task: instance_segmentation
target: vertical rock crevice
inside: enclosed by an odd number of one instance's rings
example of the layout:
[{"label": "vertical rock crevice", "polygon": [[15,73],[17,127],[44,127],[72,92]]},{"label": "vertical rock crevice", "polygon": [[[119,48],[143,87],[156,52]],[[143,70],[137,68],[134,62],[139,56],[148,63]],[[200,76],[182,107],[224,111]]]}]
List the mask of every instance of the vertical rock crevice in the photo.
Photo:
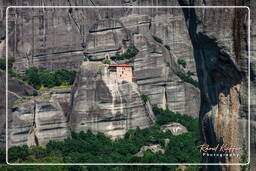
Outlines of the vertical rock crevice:
[{"label": "vertical rock crevice", "polygon": [[[241,120],[248,118],[242,114],[248,112],[242,110],[241,105],[248,106],[246,100],[249,96],[246,92],[247,86],[248,66],[246,65],[248,60],[247,55],[243,49],[246,49],[246,45],[241,43],[241,35],[245,32],[246,28],[241,29],[241,20],[236,18],[246,18],[245,13],[241,13],[239,9],[222,10],[218,11],[221,16],[229,15],[229,18],[216,19],[215,22],[219,25],[226,25],[221,27],[219,35],[215,29],[207,25],[215,18],[210,16],[211,12],[210,9],[205,10],[193,9],[194,8],[186,9],[184,7],[183,11],[190,37],[193,46],[198,78],[201,95],[200,120],[202,138],[204,143],[208,144],[213,147],[224,144],[242,147],[244,139],[248,138],[246,134],[246,127],[247,123]],[[222,157],[224,158],[204,157],[204,162],[209,163],[216,163],[220,162],[231,163],[239,163],[241,162],[240,158]],[[205,166],[203,170],[223,170],[236,171],[240,170],[240,166]],[[185,1],[179,0],[180,5],[189,4]],[[231,35],[227,34],[223,35],[228,30],[232,30]],[[233,23],[233,28],[228,25],[227,24],[228,22]],[[226,40],[230,41],[231,47],[226,44]],[[240,157],[244,153],[240,150]],[[188,5],[195,5],[193,2]]]}]

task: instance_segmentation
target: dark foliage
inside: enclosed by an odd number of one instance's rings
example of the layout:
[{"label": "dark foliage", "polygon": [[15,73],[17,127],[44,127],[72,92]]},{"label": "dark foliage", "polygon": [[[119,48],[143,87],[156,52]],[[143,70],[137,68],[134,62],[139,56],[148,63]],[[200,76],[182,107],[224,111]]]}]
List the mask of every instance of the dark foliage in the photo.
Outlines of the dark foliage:
[{"label": "dark foliage", "polygon": [[[5,70],[6,70],[6,59],[0,59],[0,69]],[[8,68],[9,70],[12,68],[14,61],[15,63],[15,58],[9,58],[8,61]]]},{"label": "dark foliage", "polygon": [[163,44],[163,40],[156,36],[152,36],[155,41],[159,43]]},{"label": "dark foliage", "polygon": [[169,50],[170,50],[170,46],[168,45],[164,45],[165,48]]},{"label": "dark foliage", "polygon": [[147,101],[150,101],[150,97],[146,95],[142,94],[144,95],[141,95],[141,97],[145,104]]},{"label": "dark foliage", "polygon": [[75,71],[69,71],[62,69],[52,72],[47,71],[39,72],[37,68],[36,67],[32,67],[28,69],[27,69],[24,76],[16,73],[12,71],[9,71],[9,74],[13,77],[15,77],[22,80],[26,82],[30,85],[37,89],[39,89],[43,86],[46,87],[51,88],[55,86],[64,85],[72,85],[74,81],[76,73]]},{"label": "dark foliage", "polygon": [[119,60],[130,59],[136,56],[138,53],[139,52],[138,49],[134,48],[136,47],[130,47],[132,48],[128,48],[125,53],[120,55],[121,54],[116,54],[116,59]]},{"label": "dark foliage", "polygon": [[179,78],[185,82],[187,82],[195,86],[195,87],[199,87],[199,84],[197,80],[194,80],[191,76],[194,74],[192,72],[188,71],[187,73],[179,72],[175,72],[175,73]]},{"label": "dark foliage", "polygon": [[178,59],[178,64],[182,65],[184,67],[182,68],[186,68],[187,63],[186,62],[184,59]]},{"label": "dark foliage", "polygon": [[[197,147],[200,143],[199,138],[199,130],[198,119],[188,116],[173,112],[169,110],[163,110],[154,106],[153,110],[157,118],[156,124],[150,128],[142,129],[138,128],[134,130],[129,130],[123,139],[112,140],[108,138],[102,133],[94,134],[90,131],[77,133],[72,132],[71,138],[69,138],[62,142],[49,141],[45,148],[39,147],[32,147],[28,148],[27,146],[17,147],[13,147],[9,149],[9,162],[37,162],[80,163],[146,163],[158,163],[201,162],[201,155]],[[178,136],[174,136],[167,132],[160,131],[160,126],[169,122],[178,122],[187,127],[189,132]],[[145,152],[143,157],[137,157],[133,155],[140,151],[140,148],[145,145],[149,145],[152,144],[159,144],[166,150],[165,154],[157,153],[153,153],[150,151]],[[112,170],[139,170],[138,166],[130,166],[126,167],[114,166],[107,168],[105,165],[100,167],[93,167],[94,170],[103,170],[107,169]],[[175,170],[177,166],[163,166],[149,167],[145,166],[144,170],[149,170],[159,168],[166,170]],[[166,146],[164,146],[166,138],[170,139],[170,143]],[[82,170],[90,170],[93,168],[91,167],[82,168]],[[199,169],[199,167],[190,167],[189,170]],[[69,170],[74,168],[66,168]]]}]

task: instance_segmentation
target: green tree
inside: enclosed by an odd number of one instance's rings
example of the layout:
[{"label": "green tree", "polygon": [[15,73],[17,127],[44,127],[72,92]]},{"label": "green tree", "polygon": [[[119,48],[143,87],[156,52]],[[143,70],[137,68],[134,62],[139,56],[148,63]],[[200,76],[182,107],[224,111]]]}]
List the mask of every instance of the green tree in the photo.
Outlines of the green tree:
[{"label": "green tree", "polygon": [[29,150],[28,146],[24,145],[23,146],[13,147],[9,149],[8,154],[8,160],[11,162],[16,162],[18,160],[26,160],[29,154]]},{"label": "green tree", "polygon": [[28,83],[29,84],[35,88],[38,89],[41,87],[41,83],[38,73],[38,69],[36,67],[32,67],[28,69],[27,69],[25,73],[25,79]]},{"label": "green tree", "polygon": [[186,68],[187,63],[186,62],[184,59],[178,59],[178,64],[182,65],[184,67],[182,68]]},{"label": "green tree", "polygon": [[42,86],[50,88],[54,87],[54,86],[59,84],[58,79],[56,79],[55,75],[53,73],[46,71],[42,72],[39,72],[38,74],[40,82]]},{"label": "green tree", "polygon": [[116,59],[119,60],[130,59],[136,56],[138,53],[139,52],[137,48],[133,47],[131,47],[127,49],[125,53],[120,55],[121,54],[116,54]]},{"label": "green tree", "polygon": [[105,64],[111,64],[111,61],[107,59],[104,59],[102,62]]},{"label": "green tree", "polygon": [[[14,57],[10,57],[8,60],[8,69],[11,70],[14,62],[15,62],[15,58]],[[4,58],[3,60],[1,57],[0,62],[0,69],[5,70],[6,70],[6,59]]]},{"label": "green tree", "polygon": [[64,84],[68,85],[72,85],[75,79],[76,72],[74,71],[69,71],[62,69],[55,71],[54,74],[56,81],[56,85]]}]

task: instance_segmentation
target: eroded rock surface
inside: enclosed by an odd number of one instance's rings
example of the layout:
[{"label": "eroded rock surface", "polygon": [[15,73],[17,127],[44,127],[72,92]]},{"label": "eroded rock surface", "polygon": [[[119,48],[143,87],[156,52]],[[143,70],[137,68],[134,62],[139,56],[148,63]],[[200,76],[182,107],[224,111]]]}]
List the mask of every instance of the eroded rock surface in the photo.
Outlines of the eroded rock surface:
[{"label": "eroded rock surface", "polygon": [[[200,113],[202,134],[204,142],[215,148],[218,144],[226,144],[238,147],[247,146],[248,142],[248,54],[248,48],[247,30],[248,26],[247,19],[247,8],[241,9],[199,9],[183,10],[189,32],[194,49],[194,53],[200,86],[201,94],[201,100]],[[241,156],[248,157],[248,150],[239,150],[240,157],[226,157],[218,158],[212,157],[204,158],[204,162],[221,162],[232,163],[247,162],[247,160],[242,161]],[[228,170],[237,171],[241,169],[240,166],[206,166],[204,170]],[[180,1],[181,6],[189,3],[187,1]],[[193,5],[198,4],[202,4],[198,1],[194,1]],[[204,1],[209,5],[212,3],[209,1]]]},{"label": "eroded rock surface", "polygon": [[162,131],[165,132],[169,131],[170,133],[174,135],[178,135],[188,132],[187,128],[182,125],[183,124],[177,123],[167,123],[169,124],[162,125],[161,128]]},{"label": "eroded rock surface", "polygon": [[[246,21],[245,18],[240,16],[241,12],[236,12],[232,9],[217,12],[209,10],[196,11],[192,10],[184,10],[185,22],[181,10],[153,9],[142,9],[130,8],[132,9],[74,10],[65,10],[58,14],[57,10],[42,10],[39,12],[30,13],[19,19],[19,27],[13,27],[15,20],[9,25],[12,31],[10,35],[11,56],[15,56],[23,58],[18,60],[16,66],[27,67],[31,62],[31,56],[35,55],[38,58],[34,60],[34,64],[48,70],[52,70],[63,67],[67,69],[78,69],[83,55],[81,52],[87,36],[89,28],[97,21],[115,16],[117,20],[121,17],[122,23],[133,32],[134,29],[137,34],[133,37],[143,37],[146,29],[150,28],[151,33],[155,34],[163,40],[164,44],[168,44],[176,57],[180,58],[185,58],[188,64],[188,70],[195,71],[195,63],[193,59],[195,56],[196,62],[197,73],[199,77],[201,93],[201,113],[200,117],[202,121],[204,140],[214,146],[224,137],[224,142],[236,142],[247,138],[239,135],[247,131],[245,128],[233,129],[235,125],[241,125],[240,123],[246,121],[247,115],[245,99],[247,99],[246,90],[247,81],[247,62],[245,48],[246,47],[244,30],[247,26],[240,21]],[[186,0],[162,1],[164,0],[152,1],[136,1],[130,0],[116,1],[112,0],[108,1],[97,0],[89,1],[58,1],[46,0],[44,1],[1,1],[0,30],[1,42],[0,53],[2,57],[5,53],[3,49],[5,38],[5,9],[7,5],[164,5],[205,5],[248,5],[251,9],[252,32],[251,37],[251,115],[252,123],[251,139],[252,155],[256,154],[255,151],[255,101],[256,97],[255,88],[255,31],[255,1],[211,0],[198,0],[192,1]],[[155,102],[162,106],[168,101],[169,108],[176,111],[181,111],[196,113],[196,112],[187,111],[189,105],[194,105],[198,112],[199,108],[195,106],[200,104],[198,100],[187,98],[190,95],[199,97],[198,91],[193,91],[194,87],[189,87],[191,93],[181,91],[188,88],[181,83],[173,81],[167,86],[169,90],[160,87],[159,85],[154,89],[153,79],[146,78],[147,74],[138,72],[139,77],[145,79],[140,81],[144,93],[150,95]],[[157,64],[159,68],[164,66],[163,61],[157,59],[157,57],[162,55],[161,48],[157,48],[159,54],[152,55],[148,58],[140,54],[135,59],[134,64],[138,64],[141,68],[135,68],[136,71],[143,70],[144,65],[150,66],[152,62],[151,70],[145,70],[145,72],[149,71],[154,72],[153,66]],[[125,24],[127,19],[127,23],[132,22],[129,18],[130,14],[135,14],[144,15],[145,19],[141,22],[130,24]],[[165,80],[161,75],[162,70],[160,68],[159,73],[154,73],[157,81]],[[234,166],[235,168],[227,166],[222,170],[238,170],[239,166]],[[34,33],[40,35],[30,38],[34,26]],[[67,35],[71,33],[68,41],[61,36]],[[222,168],[213,166],[211,170],[219,170]],[[63,16],[56,19],[51,20],[49,19],[59,15]],[[164,92],[169,92],[168,98],[164,98]],[[22,49],[16,48],[18,44],[22,44]],[[29,18],[30,15],[34,15],[35,21]],[[138,16],[138,20],[134,17],[135,22],[143,19]],[[68,52],[62,50],[62,46],[69,50]],[[155,18],[148,21],[147,16]],[[237,76],[235,78],[229,75],[231,73]],[[144,80],[153,81],[149,84]],[[36,50],[30,50],[34,45]],[[159,21],[167,20],[164,24]],[[72,62],[68,57],[72,55]],[[158,92],[151,95],[150,92]],[[48,19],[43,23],[43,19]],[[184,25],[187,24],[188,30]],[[146,51],[145,55],[150,54]],[[141,50],[144,48],[138,46]],[[39,27],[40,33],[37,32]],[[25,32],[29,29],[29,33]],[[185,101],[183,96],[186,96]],[[211,169],[210,167],[204,170]]]},{"label": "eroded rock surface", "polygon": [[8,118],[9,119],[8,128],[9,139],[8,143],[9,147],[13,146],[26,145],[30,146],[35,145],[45,145],[51,140],[63,140],[68,137],[69,133],[67,121],[65,114],[59,102],[49,94],[45,94],[38,97],[34,97],[21,100],[16,100],[16,104],[12,108],[12,110]]},{"label": "eroded rock surface", "polygon": [[100,62],[84,62],[81,66],[72,91],[72,96],[71,100],[72,104],[71,108],[70,119],[71,128],[76,131],[89,130],[96,132],[104,132],[108,136],[112,138],[122,137],[128,129],[135,129],[136,127],[145,128],[153,124],[154,118],[153,113],[147,107],[142,100],[141,95],[136,84],[132,82],[118,82],[110,76],[108,69],[108,65],[105,65]]},{"label": "eroded rock surface", "polygon": [[[9,109],[8,113],[10,113],[11,109],[11,107],[15,101],[16,100],[24,96],[31,96],[38,93],[37,92],[33,87],[32,87],[28,85],[22,81],[16,79],[9,76],[8,79],[8,101]],[[1,93],[0,100],[0,121],[1,119],[0,126],[0,148],[4,148],[5,142],[5,131],[6,123],[5,125],[6,117],[6,74],[4,71],[0,70],[0,95]]]}]

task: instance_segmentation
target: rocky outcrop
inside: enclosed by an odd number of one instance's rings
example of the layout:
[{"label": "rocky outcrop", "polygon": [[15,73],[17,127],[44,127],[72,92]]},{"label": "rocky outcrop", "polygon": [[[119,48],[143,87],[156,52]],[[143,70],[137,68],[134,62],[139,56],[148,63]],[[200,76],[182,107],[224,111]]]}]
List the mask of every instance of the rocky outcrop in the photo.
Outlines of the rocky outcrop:
[{"label": "rocky outcrop", "polygon": [[[119,20],[128,31],[133,34],[131,38],[135,40],[140,37],[149,39],[138,40],[136,45],[140,52],[133,61],[136,75],[139,79],[138,81],[139,88],[144,94],[149,95],[153,102],[163,107],[167,104],[170,109],[197,116],[200,102],[198,89],[188,84],[181,82],[176,76],[171,74],[162,57],[168,56],[168,52],[162,48],[164,44],[170,45],[170,53],[179,58],[184,58],[188,64],[186,71],[198,72],[201,93],[201,110],[200,114],[203,140],[213,146],[220,142],[233,142],[241,145],[241,140],[247,131],[243,126],[239,129],[234,125],[244,125],[248,116],[246,100],[248,96],[246,88],[247,82],[247,73],[246,42],[245,31],[247,26],[241,21],[246,21],[242,11],[230,9],[225,10],[215,9],[200,10],[188,9],[183,9],[184,17],[181,9],[143,9],[131,8],[129,9],[88,9],[75,10],[68,9],[59,11],[55,9],[49,10],[34,10],[33,13],[23,12],[25,16],[18,18],[10,23],[10,48],[10,55],[19,58],[16,64],[17,70],[23,71],[28,65],[32,64],[43,69],[52,70],[56,68],[79,69],[80,64],[89,31],[92,25],[96,22],[115,17],[115,20]],[[197,0],[191,1],[187,0],[163,1],[136,1],[132,0],[112,1],[93,0],[89,1],[59,1],[46,0],[42,1],[9,1],[1,2],[0,28],[1,43],[5,40],[4,10],[7,5],[164,5],[240,5],[251,5],[251,30],[255,30],[255,1],[219,0]],[[255,101],[256,97],[255,88],[255,51],[255,33],[251,33],[251,115],[252,123],[251,139],[252,155],[255,155]],[[240,166],[214,167],[205,169],[220,170],[238,170]],[[163,41],[163,45],[159,45],[150,38],[149,33],[160,37]],[[0,55],[3,56],[5,52],[1,49],[5,45],[1,44]],[[229,158],[222,162],[230,162]],[[207,160],[204,162],[220,162]],[[158,81],[162,84],[154,84]]]},{"label": "rocky outcrop", "polygon": [[[31,96],[37,94],[37,91],[33,88],[22,81],[16,79],[9,76],[8,79],[8,101],[9,109],[8,113],[12,112],[11,111],[11,107],[13,104],[15,100],[24,96]],[[1,119],[0,126],[0,148],[4,147],[5,141],[5,130],[6,124],[5,126],[6,114],[6,74],[4,71],[0,70],[0,95],[1,93],[0,102],[0,121]]]},{"label": "rocky outcrop", "polygon": [[75,131],[90,130],[93,132],[104,132],[108,136],[112,138],[122,137],[128,129],[135,129],[136,127],[145,128],[150,126],[153,122],[153,118],[152,114],[148,112],[139,92],[136,84],[132,82],[125,82],[127,81],[118,82],[115,78],[111,76],[108,70],[108,65],[103,64],[100,62],[84,62],[81,66],[72,91],[71,106],[71,111],[69,115],[71,128]]},{"label": "rocky outcrop", "polygon": [[[198,75],[200,85],[201,95],[200,115],[202,134],[204,142],[212,147],[223,144],[227,144],[231,146],[240,147],[247,146],[248,142],[248,85],[248,46],[247,31],[248,25],[247,16],[247,8],[241,9],[183,9],[184,14],[192,43],[194,48],[194,53]],[[225,157],[221,158],[211,157],[204,157],[204,162],[247,163],[248,150],[239,150],[240,157]],[[237,171],[241,169],[240,166],[205,166],[204,170],[228,170]],[[180,0],[180,4],[183,5],[189,4],[185,1]],[[206,5],[211,5],[210,1],[205,1]],[[198,0],[191,5],[200,4]],[[246,158],[242,160],[242,156]]]},{"label": "rocky outcrop", "polygon": [[[192,44],[189,40],[189,35],[185,25],[181,10],[175,9],[166,9],[161,11],[157,9],[116,9],[99,9],[95,10],[89,9],[36,9],[30,14],[26,13],[24,9],[20,9],[18,20],[14,17],[15,11],[10,9],[9,26],[14,31],[10,35],[9,46],[10,56],[16,56],[16,61],[14,65],[14,70],[21,73],[30,66],[36,66],[41,70],[54,70],[62,68],[70,70],[78,70],[84,55],[88,55],[91,60],[101,60],[108,56],[112,58],[117,52],[122,53],[131,45],[135,45],[140,51],[138,55],[130,62],[134,64],[135,70],[135,74],[138,78],[137,82],[142,93],[149,96],[154,104],[164,108],[167,106],[174,111],[194,116],[198,116],[199,103],[199,89],[182,82],[174,73],[169,73],[170,69],[166,66],[170,57],[170,52],[175,58],[174,60],[181,58],[187,62],[187,67],[183,70],[195,73],[194,79],[196,79],[195,64],[193,58]],[[111,2],[117,5],[126,5],[131,4],[150,5],[146,2],[113,2]],[[159,5],[177,5],[177,2],[166,2],[158,1]],[[163,44],[157,43],[152,37],[153,34],[163,40]],[[64,5],[75,5],[78,3],[72,2],[63,2]],[[98,1],[94,4],[103,5],[109,5],[102,1]],[[84,5],[92,5],[91,2],[83,2]],[[53,5],[53,2],[46,1],[43,3]],[[170,68],[175,68],[173,61]],[[165,44],[170,50],[166,49]],[[191,103],[196,100],[197,103]],[[35,17],[30,18],[31,15]]]},{"label": "rocky outcrop", "polygon": [[136,82],[140,89],[141,93],[149,96],[152,102],[152,104],[156,104],[160,107],[164,108],[168,107],[172,110],[178,112],[188,114],[193,116],[197,116],[199,107],[199,103],[192,103],[193,100],[199,102],[199,91],[197,88],[182,81],[180,79],[174,72],[180,71],[184,72],[184,69],[180,67],[177,63],[178,58],[173,51],[169,51],[164,45],[156,41],[152,36],[151,29],[151,25],[154,23],[149,16],[143,15],[134,14],[120,19],[132,34],[134,34],[133,38],[135,47],[140,51],[133,61],[134,66],[134,70],[135,76],[137,80]]},{"label": "rocky outcrop", "polygon": [[8,144],[9,147],[13,146],[26,145],[30,146],[37,145],[45,145],[51,140],[63,140],[69,136],[69,133],[67,121],[65,114],[59,102],[53,97],[49,94],[44,94],[44,95],[36,97],[29,98],[29,97],[21,99],[16,100],[13,106],[9,117],[8,130],[9,139]]},{"label": "rocky outcrop", "polygon": [[161,148],[162,147],[158,144],[151,144],[153,145],[145,146],[141,147],[140,151],[134,155],[138,157],[143,157],[145,152],[150,151],[153,153],[157,153],[164,154],[165,152],[165,150]]},{"label": "rocky outcrop", "polygon": [[162,124],[161,129],[163,132],[167,132],[167,131],[171,133],[171,134],[177,136],[175,135],[179,135],[185,133],[189,132],[188,131],[187,128],[182,125],[183,124],[177,123],[169,123],[164,125],[163,126]]},{"label": "rocky outcrop", "polygon": [[[159,43],[153,39],[152,34],[156,34],[155,25],[163,23],[171,17],[168,12],[162,14],[160,18],[156,16],[152,18],[148,15],[134,12],[127,16],[116,19],[107,19],[98,21],[90,28],[86,43],[85,53],[90,60],[102,60],[106,58],[115,59],[117,53],[121,54],[125,52],[129,46],[133,46],[139,50],[138,54],[132,59],[124,61],[114,61],[120,63],[126,62],[134,65],[134,74],[141,93],[150,97],[152,104],[156,104],[160,107],[164,108],[168,107],[172,110],[178,112],[183,113],[197,117],[199,112],[199,107],[200,101],[199,96],[200,92],[196,87],[180,80],[180,78],[176,76],[175,71],[190,71],[195,73],[195,69],[193,66],[193,62],[189,62],[191,58],[191,53],[186,55],[190,57],[190,58],[183,58],[187,61],[188,68],[184,69],[177,64],[178,59],[181,54],[177,52],[177,48],[168,50],[163,44]],[[184,31],[186,27],[183,26],[184,32],[180,35],[187,40],[188,38],[188,32]],[[184,21],[179,20],[179,24],[183,23]],[[168,43],[164,38],[164,43]],[[181,11],[179,11],[181,16]]]},{"label": "rocky outcrop", "polygon": [[131,44],[131,35],[129,35],[129,33],[123,25],[119,20],[110,19],[107,19],[99,21],[92,26],[89,31],[89,34],[86,41],[86,54],[90,59],[91,60],[102,60],[106,58],[110,59],[116,56],[117,53],[123,53]]}]

